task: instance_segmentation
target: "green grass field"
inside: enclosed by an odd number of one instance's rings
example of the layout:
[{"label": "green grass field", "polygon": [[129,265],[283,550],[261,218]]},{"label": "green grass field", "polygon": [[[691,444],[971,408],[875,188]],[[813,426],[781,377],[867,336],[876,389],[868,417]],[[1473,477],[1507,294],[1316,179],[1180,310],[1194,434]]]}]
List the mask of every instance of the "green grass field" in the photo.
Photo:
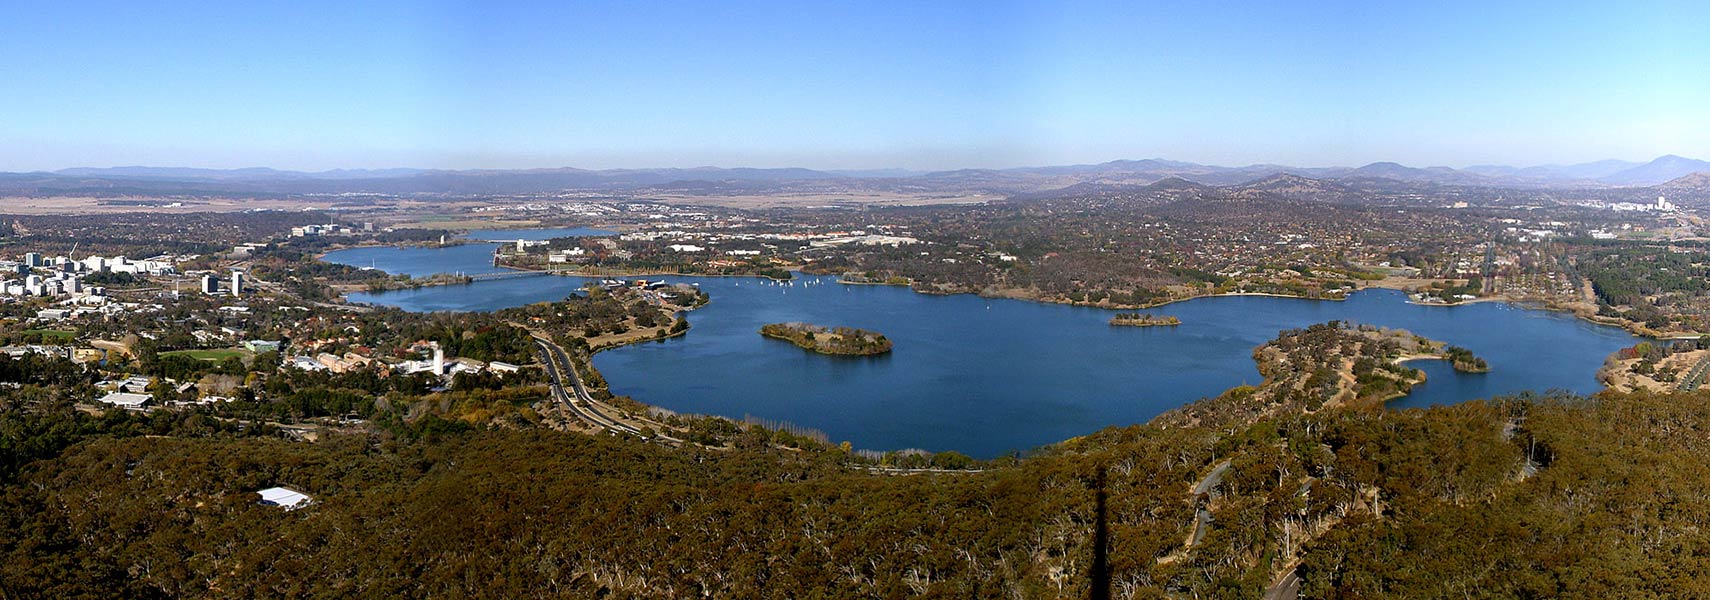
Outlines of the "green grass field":
[{"label": "green grass field", "polygon": [[247,350],[235,349],[189,350],[163,352],[159,356],[186,356],[200,360],[220,362],[230,358],[237,358],[241,359],[249,355]]},{"label": "green grass field", "polygon": [[46,339],[55,339],[68,341],[73,339],[78,335],[76,331],[57,330],[47,329],[32,329],[21,332],[26,335],[35,334],[40,334]]}]

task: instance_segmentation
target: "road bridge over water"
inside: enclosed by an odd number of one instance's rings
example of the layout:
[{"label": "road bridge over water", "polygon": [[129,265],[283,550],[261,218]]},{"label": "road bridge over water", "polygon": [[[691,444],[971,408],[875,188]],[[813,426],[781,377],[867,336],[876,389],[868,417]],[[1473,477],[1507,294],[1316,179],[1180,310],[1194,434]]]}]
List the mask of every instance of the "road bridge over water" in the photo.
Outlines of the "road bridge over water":
[{"label": "road bridge over water", "polygon": [[469,274],[465,275],[471,282],[515,279],[548,275],[552,273],[544,271],[528,271],[514,270],[493,273]]}]

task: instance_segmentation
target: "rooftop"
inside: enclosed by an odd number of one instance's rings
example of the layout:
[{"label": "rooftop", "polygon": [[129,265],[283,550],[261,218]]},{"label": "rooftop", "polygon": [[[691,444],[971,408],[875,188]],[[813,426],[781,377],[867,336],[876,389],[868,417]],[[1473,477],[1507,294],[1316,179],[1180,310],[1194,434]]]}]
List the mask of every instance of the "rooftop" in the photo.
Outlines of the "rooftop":
[{"label": "rooftop", "polygon": [[312,498],[300,492],[282,487],[274,487],[256,491],[262,498],[260,503],[264,505],[281,507],[288,511],[304,507],[312,502]]},{"label": "rooftop", "polygon": [[137,410],[142,408],[153,399],[152,395],[120,392],[114,392],[102,397],[97,401],[132,410]]}]

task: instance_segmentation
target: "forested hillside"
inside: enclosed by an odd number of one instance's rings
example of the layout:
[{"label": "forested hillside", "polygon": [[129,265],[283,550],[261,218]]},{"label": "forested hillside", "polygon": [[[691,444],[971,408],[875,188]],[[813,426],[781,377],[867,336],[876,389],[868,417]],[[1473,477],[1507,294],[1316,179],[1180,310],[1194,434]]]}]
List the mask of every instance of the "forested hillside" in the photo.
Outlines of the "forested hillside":
[{"label": "forested hillside", "polygon": [[[1423,410],[1350,409],[1265,419],[1230,435],[1195,428],[1117,427],[981,473],[874,475],[842,467],[835,448],[817,452],[676,450],[622,439],[530,430],[338,437],[311,445],[252,435],[193,415],[92,417],[81,413],[5,411],[0,420],[9,465],[0,494],[0,589],[15,598],[204,597],[779,597],[1085,597],[1092,572],[1099,473],[1104,473],[1112,590],[1117,598],[1170,594],[1250,599],[1296,563],[1307,597],[1693,597],[1710,590],[1705,465],[1710,396],[1699,394],[1513,399]],[[315,497],[314,506],[291,512],[256,504],[255,489],[288,484]],[[1227,460],[1220,479],[1196,497],[1191,488]],[[1200,507],[1212,517],[1204,532],[1193,534]]]}]

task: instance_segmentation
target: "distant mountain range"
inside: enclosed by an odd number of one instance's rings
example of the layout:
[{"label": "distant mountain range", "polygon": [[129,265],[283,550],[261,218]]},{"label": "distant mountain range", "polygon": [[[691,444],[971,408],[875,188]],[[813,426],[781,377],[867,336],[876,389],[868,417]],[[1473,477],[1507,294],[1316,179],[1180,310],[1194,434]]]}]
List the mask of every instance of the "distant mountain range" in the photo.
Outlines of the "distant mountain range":
[{"label": "distant mountain range", "polygon": [[286,171],[263,167],[232,169],[218,169],[163,167],[126,166],[106,168],[71,168],[52,172],[56,174],[77,177],[181,180],[238,181],[254,181],[320,179],[338,180],[413,176],[427,171],[421,169],[344,169],[316,172]]},{"label": "distant mountain range", "polygon": [[1636,166],[1599,178],[1599,181],[1620,186],[1639,186],[1660,184],[1695,173],[1710,172],[1710,162],[1673,155],[1666,155],[1645,164]]},{"label": "distant mountain range", "polygon": [[[709,194],[748,192],[868,190],[905,192],[978,191],[1006,194],[1072,193],[1076,190],[1094,193],[1181,179],[1176,185],[1271,187],[1295,192],[1344,193],[1378,182],[1448,186],[1532,189],[1575,189],[1661,186],[1694,174],[1710,173],[1710,162],[1668,154],[1646,163],[1607,160],[1581,164],[1522,167],[1486,165],[1457,169],[1446,167],[1411,167],[1391,162],[1377,162],[1358,167],[1297,167],[1268,164],[1228,167],[1158,159],[1120,160],[1097,164],[920,172],[895,169],[826,171],[798,168],[678,168],[590,170],[571,168],[507,170],[362,169],[309,172],[254,168],[228,170],[166,167],[71,168],[53,172],[0,173],[0,193],[169,194],[243,194],[284,196],[312,194],[419,194],[460,195],[523,194],[568,190],[655,191],[660,193]],[[1682,191],[1699,191],[1702,181],[1696,180],[1676,186]]]}]

